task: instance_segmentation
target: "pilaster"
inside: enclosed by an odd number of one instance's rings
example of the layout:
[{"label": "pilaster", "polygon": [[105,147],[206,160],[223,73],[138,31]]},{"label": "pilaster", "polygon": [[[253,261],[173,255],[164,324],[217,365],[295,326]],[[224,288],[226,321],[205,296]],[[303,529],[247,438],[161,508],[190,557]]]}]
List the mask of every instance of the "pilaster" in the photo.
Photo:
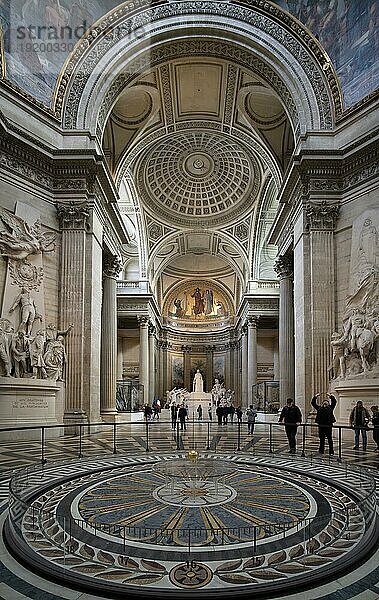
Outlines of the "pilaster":
[{"label": "pilaster", "polygon": [[105,257],[103,272],[103,289],[101,355],[101,387],[100,410],[103,418],[116,413],[116,389],[117,367],[117,311],[116,288],[116,279],[122,268],[120,259],[117,256],[114,255]]},{"label": "pilaster", "polygon": [[85,321],[89,318],[86,308],[86,236],[90,229],[90,210],[87,203],[77,204],[72,202],[57,205],[57,212],[62,232],[61,250],[60,307],[60,323],[63,330],[73,323],[73,328],[70,335],[66,339],[66,352],[68,357],[66,375],[66,401],[64,419],[70,421],[78,421],[87,419],[84,407],[83,385],[85,372],[84,355],[84,339]]},{"label": "pilaster", "polygon": [[308,202],[305,208],[306,227],[309,232],[310,246],[311,329],[310,333],[312,342],[312,389],[314,393],[328,390],[329,380],[328,372],[332,361],[331,335],[335,328],[335,264],[334,231],[339,212],[339,204],[335,203],[331,204],[324,201],[320,202]]},{"label": "pilaster", "polygon": [[293,286],[293,259],[292,255],[280,255],[275,264],[274,268],[280,280],[279,319],[279,367],[280,381],[279,388],[281,405],[283,405],[287,398],[294,398],[295,365],[294,358],[294,309]]},{"label": "pilaster", "polygon": [[139,379],[140,383],[143,387],[143,400],[145,404],[149,402],[150,398],[149,383],[149,355],[148,332],[149,316],[139,316],[138,320],[140,331],[139,365]]},{"label": "pilaster", "polygon": [[252,402],[252,386],[257,383],[257,327],[259,318],[254,316],[248,318],[247,323],[247,379],[248,377],[247,386],[247,403],[249,406]]}]

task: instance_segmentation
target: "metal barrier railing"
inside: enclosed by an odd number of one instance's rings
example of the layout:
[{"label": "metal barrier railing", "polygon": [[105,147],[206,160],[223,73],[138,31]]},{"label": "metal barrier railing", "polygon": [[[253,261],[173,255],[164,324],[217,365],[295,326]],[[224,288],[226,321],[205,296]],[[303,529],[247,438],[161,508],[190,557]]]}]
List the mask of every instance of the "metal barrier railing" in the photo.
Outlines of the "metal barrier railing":
[{"label": "metal barrier railing", "polygon": [[[188,450],[192,449],[216,451],[227,443],[229,449],[238,452],[242,450],[255,452],[253,441],[259,438],[260,450],[272,454],[283,448],[287,442],[282,424],[255,421],[254,437],[247,434],[247,423],[239,421],[226,425],[220,425],[214,421],[186,421],[185,427],[178,422],[173,428],[169,421],[144,420],[109,423],[102,422],[21,427],[0,429],[0,438],[2,433],[39,432],[38,436],[40,443],[40,464],[45,464],[49,459],[49,434],[62,429],[69,435],[63,437],[71,442],[62,448],[62,455],[82,458],[92,452],[86,446],[86,442],[92,439],[93,434],[106,433],[110,435],[102,449],[106,453],[118,454],[128,440],[132,442],[136,436],[139,444],[146,452],[159,450],[162,444],[162,449],[167,450],[167,442],[172,450]],[[297,437],[298,450],[302,456],[317,453],[318,439],[315,435],[318,429],[316,425],[304,423],[298,426]],[[335,457],[340,463],[343,458],[343,439],[349,432],[349,442],[351,442],[351,427],[344,425],[333,425],[333,431],[335,444]],[[54,444],[54,458],[57,454],[57,448]],[[367,434],[374,429],[367,427]],[[76,449],[72,447],[71,441],[75,442]],[[26,439],[23,443],[28,444]]]}]

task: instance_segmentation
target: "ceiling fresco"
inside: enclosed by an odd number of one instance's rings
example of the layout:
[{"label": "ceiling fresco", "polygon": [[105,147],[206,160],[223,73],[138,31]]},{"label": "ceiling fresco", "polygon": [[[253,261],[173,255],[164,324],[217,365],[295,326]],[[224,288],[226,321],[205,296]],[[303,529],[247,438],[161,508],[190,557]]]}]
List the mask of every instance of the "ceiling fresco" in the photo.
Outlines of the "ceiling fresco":
[{"label": "ceiling fresco", "polygon": [[[126,3],[112,0],[0,0],[0,22],[3,33],[6,70],[6,77],[12,82],[47,106],[52,106],[54,89],[65,61],[79,39],[101,18],[110,11]],[[346,107],[351,106],[376,88],[378,77],[377,57],[379,48],[379,37],[376,24],[378,16],[378,0],[278,0],[275,3],[299,19],[318,39],[328,54],[335,67],[341,83]],[[218,74],[214,72],[204,77],[209,86],[217,80]],[[136,6],[130,2],[131,16]],[[143,6],[148,7],[154,3],[145,2]],[[216,104],[213,111],[218,112]]]}]

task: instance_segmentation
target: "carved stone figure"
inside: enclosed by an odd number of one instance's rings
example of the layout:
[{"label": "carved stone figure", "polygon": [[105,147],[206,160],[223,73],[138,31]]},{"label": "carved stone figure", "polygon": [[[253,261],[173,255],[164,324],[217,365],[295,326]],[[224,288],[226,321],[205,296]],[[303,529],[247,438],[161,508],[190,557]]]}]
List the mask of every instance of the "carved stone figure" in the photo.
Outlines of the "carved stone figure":
[{"label": "carved stone figure", "polygon": [[11,355],[13,359],[14,367],[14,373],[16,378],[23,376],[27,371],[28,344],[28,342],[22,330],[19,330],[13,337],[11,345]]},{"label": "carved stone figure", "polygon": [[22,331],[28,336],[31,334],[34,322],[36,318],[42,320],[42,316],[37,313],[35,303],[30,294],[30,291],[25,288],[22,288],[20,293],[16,298],[8,312],[12,313],[19,304],[20,306],[21,316],[21,320],[19,328]]},{"label": "carved stone figure", "polygon": [[336,379],[338,377],[344,378],[346,371],[345,359],[346,339],[345,335],[341,336],[338,332],[332,333],[332,339],[331,343],[333,351],[332,368],[333,375],[333,379]]},{"label": "carved stone figure", "polygon": [[197,369],[197,370],[194,377],[193,384],[193,391],[196,392],[203,392],[203,378],[201,373],[199,369]]},{"label": "carved stone figure", "polygon": [[12,361],[11,363],[10,349],[6,333],[3,329],[3,325],[0,323],[0,358],[5,370],[5,377],[11,377]]},{"label": "carved stone figure", "polygon": [[58,335],[56,340],[51,342],[49,348],[45,353],[43,358],[45,366],[47,378],[56,381],[63,381],[63,370],[67,360],[65,349],[63,342],[64,338],[62,335]]},{"label": "carved stone figure", "polygon": [[46,379],[47,377],[44,360],[45,336],[43,330],[39,330],[34,337],[29,339],[29,348],[30,360],[33,373],[32,378],[35,379],[39,378]]},{"label": "carved stone figure", "polygon": [[24,220],[16,216],[4,208],[0,207],[0,223],[5,229],[0,229],[0,255],[5,256],[14,260],[24,260],[30,255],[42,252],[49,252],[55,250],[55,234],[41,232],[41,223],[37,220],[33,226],[29,226]]},{"label": "carved stone figure", "polygon": [[222,387],[220,383],[219,384],[219,379],[215,378],[214,383],[214,384],[211,391],[212,395],[212,400],[214,405],[217,405],[217,403],[220,399],[221,393],[221,389]]},{"label": "carved stone figure", "polygon": [[45,333],[46,341],[45,352],[47,352],[50,348],[53,342],[57,340],[58,336],[62,336],[64,338],[67,336],[72,329],[74,324],[70,324],[68,328],[67,329],[62,331],[58,331],[55,325],[51,323],[46,326]]},{"label": "carved stone figure", "polygon": [[333,334],[331,343],[333,348],[333,374],[336,378],[339,371],[343,377],[344,368],[347,377],[359,374],[363,376],[377,376],[379,369],[379,322],[378,318],[379,308],[379,250],[378,217],[377,210],[367,210],[354,222],[353,229],[350,266],[349,295],[346,299],[345,309],[343,319],[343,335],[338,338]]}]

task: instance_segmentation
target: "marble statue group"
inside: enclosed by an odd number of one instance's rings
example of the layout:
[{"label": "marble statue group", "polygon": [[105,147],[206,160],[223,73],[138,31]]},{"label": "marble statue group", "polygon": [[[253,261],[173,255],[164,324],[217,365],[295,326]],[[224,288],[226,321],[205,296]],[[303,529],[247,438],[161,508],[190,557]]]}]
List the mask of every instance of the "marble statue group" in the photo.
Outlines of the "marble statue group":
[{"label": "marble statue group", "polygon": [[332,378],[364,377],[378,375],[379,369],[379,235],[377,229],[370,216],[366,215],[359,231],[355,236],[355,247],[352,251],[350,285],[351,292],[346,299],[345,308],[342,320],[342,331],[332,333],[331,340],[333,355],[331,368],[332,372]]},{"label": "marble statue group", "polygon": [[38,267],[30,261],[46,252],[55,251],[55,235],[41,230],[41,224],[38,220],[32,225],[0,206],[0,255],[7,259],[12,283],[17,285],[19,289],[10,305],[4,306],[0,320],[0,376],[20,378],[47,379],[54,381],[62,381],[67,357],[64,342],[73,325],[60,332],[54,324],[44,325],[44,317],[38,310],[32,290],[38,291],[43,278],[43,267]]}]

